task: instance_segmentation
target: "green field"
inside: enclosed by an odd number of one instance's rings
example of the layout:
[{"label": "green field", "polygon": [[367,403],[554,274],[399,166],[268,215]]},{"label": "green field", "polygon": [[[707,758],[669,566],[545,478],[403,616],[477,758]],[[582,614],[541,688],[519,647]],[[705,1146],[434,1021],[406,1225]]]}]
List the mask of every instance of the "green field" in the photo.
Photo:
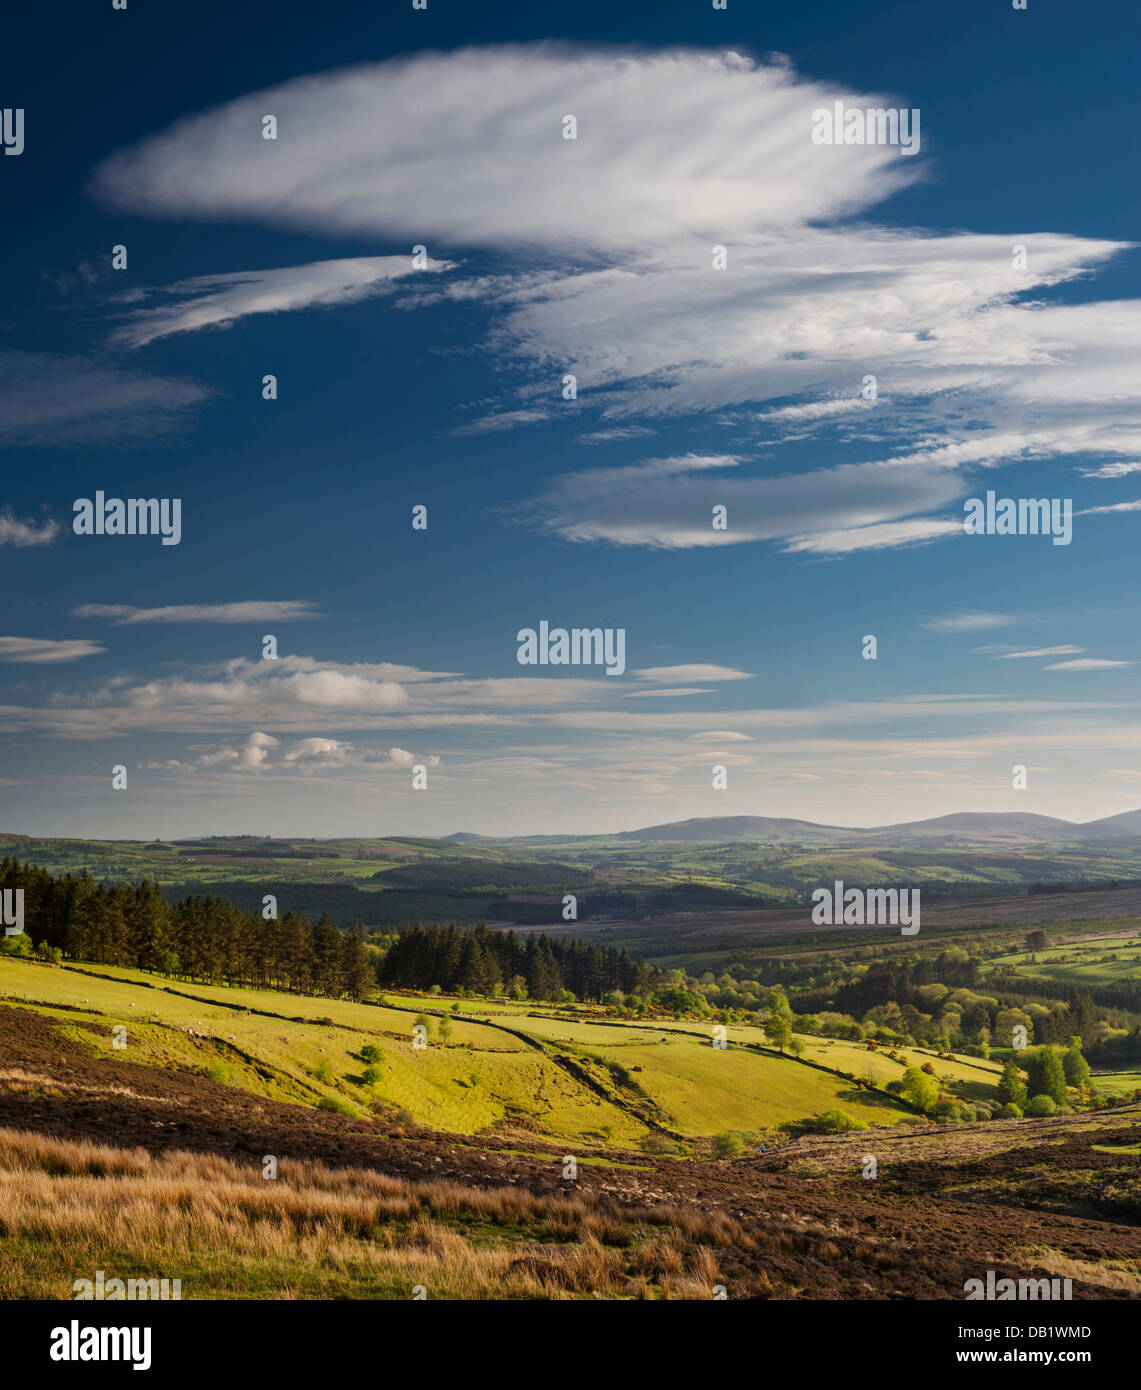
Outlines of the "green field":
[{"label": "green field", "polygon": [[[659,1130],[694,1139],[728,1129],[757,1132],[804,1123],[837,1106],[873,1124],[894,1124],[911,1113],[889,1097],[860,1090],[849,1079],[743,1043],[765,1045],[759,1029],[731,1027],[728,1049],[712,1047],[712,1030],[693,1023],[605,1024],[585,1009],[546,1011],[500,1002],[453,1009],[444,1000],[389,994],[385,1006],[214,986],[170,984],[142,972],[115,968],[72,968],[7,959],[0,961],[0,997],[45,1008],[63,1021],[70,1035],[107,1058],[194,1070],[267,1098],[309,1105],[336,1099],[364,1119],[374,1104],[405,1112],[419,1125],[465,1135],[516,1129],[583,1144],[631,1146]],[[822,1065],[863,1075],[860,1050],[806,1038]],[[370,1041],[384,1052],[379,1080],[366,1085],[359,1050]],[[419,1011],[430,1016],[428,1047],[413,1047],[413,1022]],[[125,1025],[127,1047],[113,1048],[112,1028]],[[448,1017],[452,1034],[443,1040],[437,1031],[442,1014]]]},{"label": "green field", "polygon": [[868,1124],[891,1125],[913,1113],[889,1098],[864,1091],[825,1072],[776,1056],[760,1054],[733,1045],[722,1050],[686,1037],[661,1044],[601,1047],[595,1050],[629,1068],[640,1066],[645,1069],[634,1077],[652,1099],[688,1133],[709,1135],[732,1129],[766,1129],[812,1117],[836,1106]]},{"label": "green field", "polygon": [[1136,927],[1127,935],[1080,941],[1068,941],[1033,953],[1023,950],[995,957],[988,964],[992,970],[1012,965],[1019,975],[1031,978],[1093,984],[1110,984],[1138,978],[1141,973],[1141,943],[1134,934]]}]

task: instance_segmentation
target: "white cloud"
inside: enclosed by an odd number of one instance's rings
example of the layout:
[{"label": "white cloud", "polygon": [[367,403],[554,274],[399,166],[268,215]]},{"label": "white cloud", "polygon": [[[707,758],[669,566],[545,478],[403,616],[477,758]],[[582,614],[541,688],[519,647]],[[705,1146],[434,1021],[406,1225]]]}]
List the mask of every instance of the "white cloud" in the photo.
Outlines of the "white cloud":
[{"label": "white cloud", "polygon": [[[879,106],[884,101],[797,78],[784,64],[758,65],[738,54],[706,51],[641,51],[544,44],[429,52],[297,79],[188,119],[104,161],[92,182],[95,193],[113,206],[152,215],[248,220],[333,234],[490,246],[519,245],[607,248],[647,247],[696,238],[703,248],[757,226],[793,227],[861,209],[920,177],[919,163],[886,146],[817,146],[811,140],[813,110],[837,97]],[[281,139],[272,147],[259,139],[263,113],[274,112]],[[563,117],[570,112],[578,118],[577,140],[563,140]]]},{"label": "white cloud", "polygon": [[1129,666],[1135,663],[1123,661],[1089,658],[1080,658],[1073,660],[1047,665],[1043,670],[1069,671],[1074,672]]},{"label": "white cloud", "polygon": [[286,746],[278,738],[256,730],[239,743],[226,743],[190,750],[197,755],[190,759],[155,760],[142,765],[148,770],[170,770],[179,772],[221,770],[238,773],[291,771],[305,774],[352,769],[410,769],[418,762],[435,767],[441,762],[438,755],[418,756],[401,748],[374,749],[327,737],[308,737],[299,739]]},{"label": "white cloud", "polygon": [[6,636],[0,638],[0,662],[23,664],[55,664],[69,662],[105,652],[105,648],[97,643],[81,639],[67,640],[39,639]]},{"label": "white cloud", "polygon": [[1009,625],[1015,621],[1014,616],[984,612],[975,612],[944,616],[927,621],[924,626],[933,630],[949,632],[965,632],[982,630]]},{"label": "white cloud", "polygon": [[684,688],[663,688],[641,689],[628,692],[622,697],[628,699],[636,698],[638,699],[654,697],[672,697],[689,696],[714,693],[712,689],[686,687]]},{"label": "white cloud", "polygon": [[633,425],[611,427],[599,430],[586,432],[578,436],[578,442],[586,444],[602,444],[624,442],[633,439],[652,436],[654,431],[648,427]]},{"label": "white cloud", "polygon": [[[555,417],[536,401],[555,367],[579,378],[579,403],[603,417],[583,442],[621,442],[650,419],[769,403],[745,419],[769,447],[826,429],[875,446],[870,460],[797,478],[723,479],[730,530],[716,533],[694,510],[709,494],[687,468],[671,482],[655,460],[617,475],[570,474],[535,502],[538,523],[567,539],[671,547],[779,539],[793,554],[837,554],[923,543],[954,535],[955,523],[938,512],[964,495],[965,471],[1021,460],[1092,455],[1108,460],[1093,476],[1123,476],[1141,452],[1141,387],[1131,363],[1141,326],[1141,301],[1055,303],[1046,292],[1092,272],[1127,244],[1052,232],[936,235],[871,225],[868,210],[924,171],[889,146],[814,146],[811,113],[837,96],[859,106],[884,102],[799,77],[783,59],[760,64],[730,52],[617,50],[550,44],[434,52],[297,80],[192,118],[103,162],[93,185],[103,199],[137,213],[261,221],[320,233],[495,248],[526,245],[526,264],[512,272],[457,279],[432,291],[442,299],[483,302],[493,320],[486,350],[520,366],[516,405],[494,409],[456,432],[481,433]],[[266,110],[277,114],[288,159],[255,138]],[[567,112],[578,118],[578,140],[561,139]],[[1012,244],[1027,245],[1028,267],[1013,269]],[[712,244],[727,247],[727,269],[712,269]],[[880,383],[874,403],[859,398],[868,374]],[[587,491],[580,503],[565,493],[572,484]]]},{"label": "white cloud", "polygon": [[870,411],[876,408],[874,404],[855,395],[773,409],[757,414],[755,418],[760,421],[792,421],[797,422],[826,419],[833,416],[848,414],[858,410]]},{"label": "white cloud", "polygon": [[1084,652],[1085,648],[1074,645],[1059,645],[1057,646],[1009,651],[995,655],[992,659],[1001,660],[1036,658],[1057,655],[1069,655]]},{"label": "white cloud", "polygon": [[15,515],[10,507],[5,507],[0,512],[0,545],[11,545],[18,548],[51,544],[58,535],[60,528],[59,523],[51,519],[39,523],[21,520]]},{"label": "white cloud", "polygon": [[417,756],[413,753],[398,747],[381,750],[360,747],[350,743],[329,738],[313,737],[299,740],[286,749],[283,761],[305,772],[344,768],[388,768],[409,770],[418,762],[426,766],[437,766],[441,759],[436,755]]},{"label": "white cloud", "polygon": [[870,549],[899,548],[903,546],[923,543],[963,533],[962,522],[934,519],[918,518],[910,520],[891,522],[845,530],[827,531],[793,538],[784,549],[794,553],[841,554]]},{"label": "white cloud", "polygon": [[718,682],[751,679],[752,673],[714,664],[694,663],[682,665],[642,668],[630,672],[635,677],[646,682],[673,682],[677,681]]},{"label": "white cloud", "polygon": [[478,435],[506,431],[522,426],[543,422],[551,417],[549,411],[534,409],[520,409],[486,416],[457,427],[449,432],[455,436]]},{"label": "white cloud", "polygon": [[1141,510],[1141,499],[1119,503],[1092,507],[1078,511],[1075,515],[1109,514],[1127,512],[1133,512]]},{"label": "white cloud", "polygon": [[[837,551],[910,542],[963,531],[961,522],[915,520],[886,527],[878,523],[948,503],[962,492],[955,473],[939,467],[898,469],[889,464],[858,464],[774,477],[748,477],[725,471],[739,468],[740,459],[726,455],[688,455],[556,476],[545,491],[521,506],[520,516],[540,528],[572,541],[604,540],[617,544],[675,548],[722,545],[761,540],[784,540],[789,551]],[[727,530],[713,530],[713,507],[727,508]]]},{"label": "white cloud", "polygon": [[1082,469],[1082,476],[1094,478],[1120,478],[1141,471],[1141,462],[1136,461],[1126,462],[1122,461],[1105,464],[1095,469],[1089,470]]},{"label": "white cloud", "polygon": [[[146,293],[149,298],[166,297],[172,302],[131,312],[125,324],[111,334],[111,343],[137,348],[164,337],[209,328],[226,328],[248,316],[354,303],[392,291],[403,278],[423,273],[414,269],[410,255],[320,261],[276,269],[197,276]],[[453,268],[449,262],[428,260],[422,270],[436,272]]]},{"label": "white cloud", "polygon": [[320,611],[310,601],[239,601],[230,603],[180,605],[152,608],[140,608],[128,605],[85,604],[73,610],[72,616],[79,618],[106,618],[118,625],[215,622],[219,623],[290,622],[320,617]]}]

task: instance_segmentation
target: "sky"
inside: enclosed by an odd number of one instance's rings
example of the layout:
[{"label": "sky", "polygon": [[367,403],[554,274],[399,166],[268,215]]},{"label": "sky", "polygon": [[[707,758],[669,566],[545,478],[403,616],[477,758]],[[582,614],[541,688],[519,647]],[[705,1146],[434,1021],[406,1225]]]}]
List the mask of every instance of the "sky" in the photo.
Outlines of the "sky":
[{"label": "sky", "polygon": [[[1095,819],[1141,806],[1136,573],[1141,487],[1141,206],[1133,107],[1141,16],[1132,0],[928,3],[531,3],[164,4],[105,2],[13,13],[0,59],[4,108],[23,111],[23,149],[1,156],[0,488],[0,829],[14,833],[105,837],[601,833],[689,817],[758,814],[864,826],[980,809]],[[624,632],[624,667],[520,665],[520,633],[540,625]],[[105,497],[179,500],[179,536],[76,534],[77,501]],[[1069,507],[1068,544],[1053,534],[969,534],[965,504],[988,493]],[[918,146],[814,141],[834,104],[918,113]]]}]

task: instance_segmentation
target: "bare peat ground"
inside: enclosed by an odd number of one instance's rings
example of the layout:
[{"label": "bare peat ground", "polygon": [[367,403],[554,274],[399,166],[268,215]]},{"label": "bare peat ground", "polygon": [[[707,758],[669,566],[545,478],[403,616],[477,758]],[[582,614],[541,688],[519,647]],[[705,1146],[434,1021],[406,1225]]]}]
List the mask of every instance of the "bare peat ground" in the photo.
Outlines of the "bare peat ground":
[{"label": "bare peat ground", "polygon": [[[731,1297],[962,1298],[964,1282],[994,1269],[998,1278],[1072,1277],[1074,1298],[1127,1298],[1141,1295],[1141,1161],[1134,1149],[1141,1134],[1141,1106],[1094,1115],[894,1132],[876,1129],[841,1138],[804,1138],[748,1159],[702,1164],[640,1153],[607,1155],[617,1166],[579,1165],[576,1190],[634,1220],[638,1211],[665,1205],[732,1217],[745,1233],[740,1243],[718,1254]],[[265,1153],[377,1171],[414,1182],[456,1181],[476,1188],[521,1187],[538,1196],[566,1195],[573,1186],[561,1180],[563,1149],[522,1135],[461,1138],[422,1130],[408,1131],[262,1099],[193,1074],[91,1056],[35,1010],[6,1006],[0,1008],[0,1127],[157,1153],[177,1149],[259,1163]],[[868,1155],[876,1157],[878,1177],[861,1176]]]}]

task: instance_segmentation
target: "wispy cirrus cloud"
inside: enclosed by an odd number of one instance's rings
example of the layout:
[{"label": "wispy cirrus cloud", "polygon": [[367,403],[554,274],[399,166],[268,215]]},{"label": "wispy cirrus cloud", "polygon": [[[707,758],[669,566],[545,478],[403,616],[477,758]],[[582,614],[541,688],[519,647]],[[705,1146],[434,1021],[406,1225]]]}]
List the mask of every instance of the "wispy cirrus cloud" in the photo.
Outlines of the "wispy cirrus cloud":
[{"label": "wispy cirrus cloud", "polygon": [[947,632],[965,632],[978,631],[1010,625],[1016,620],[1015,616],[990,612],[968,612],[959,614],[953,614],[931,619],[925,622],[924,626],[932,630]]},{"label": "wispy cirrus cloud", "polygon": [[1073,655],[1086,651],[1083,647],[1075,645],[1058,645],[1056,646],[1022,649],[993,653],[993,659],[1000,660],[1028,659],[1059,655]]},{"label": "wispy cirrus cloud", "polygon": [[1113,504],[1101,505],[1083,509],[1077,512],[1076,515],[1102,515],[1120,513],[1135,512],[1141,510],[1141,500],[1132,500]]},{"label": "wispy cirrus cloud", "polygon": [[552,416],[550,411],[539,409],[518,409],[484,416],[456,427],[449,432],[455,436],[478,435],[508,431],[523,426],[540,423],[547,420]]},{"label": "wispy cirrus cloud", "polygon": [[[539,402],[553,363],[578,377],[580,401],[602,417],[584,442],[621,442],[650,420],[737,409],[767,448],[825,430],[868,447],[851,472],[815,470],[811,489],[782,479],[741,476],[726,486],[739,524],[714,534],[694,513],[706,490],[683,476],[668,485],[654,459],[620,475],[569,474],[588,494],[578,505],[555,486],[535,503],[537,522],[566,539],[663,548],[778,539],[792,553],[833,556],[929,543],[956,533],[944,507],[962,497],[967,470],[1048,457],[1098,456],[1109,461],[1088,476],[1117,477],[1141,454],[1141,389],[1130,362],[1141,327],[1141,301],[1052,302],[1048,291],[1094,273],[1128,243],[1049,232],[935,234],[872,224],[868,210],[924,174],[922,159],[902,159],[892,146],[818,146],[811,141],[812,112],[837,96],[864,107],[884,102],[799,76],[788,63],[711,50],[639,51],[570,44],[463,48],[326,73],[240,98],[114,154],[97,169],[91,188],[104,202],[142,214],[262,222],[321,234],[424,238],[446,246],[525,247],[525,269],[456,279],[435,291],[442,299],[483,302],[491,321],[486,348],[519,366],[516,399],[453,431],[473,435],[555,420],[560,413]],[[271,108],[290,135],[290,159],[268,159],[250,134]],[[575,113],[577,139],[562,139],[566,113]],[[713,268],[713,245],[724,248],[724,269]]]},{"label": "wispy cirrus cloud", "polygon": [[0,662],[20,664],[55,664],[66,663],[103,653],[106,649],[98,643],[83,639],[40,639],[11,636],[0,637]]},{"label": "wispy cirrus cloud", "polygon": [[148,373],[105,358],[11,351],[0,353],[0,442],[13,445],[62,446],[145,440],[174,432],[186,424],[191,410],[214,395],[211,389],[191,379]]},{"label": "wispy cirrus cloud", "polygon": [[1135,663],[1129,661],[1091,658],[1087,657],[1048,665],[1043,670],[1078,672],[1129,666]]},{"label": "wispy cirrus cloud", "polygon": [[[102,201],[143,214],[261,222],[327,233],[440,240],[450,244],[555,246],[615,251],[764,225],[795,226],[861,209],[920,177],[915,162],[884,146],[817,146],[811,142],[812,110],[841,93],[833,86],[801,79],[785,64],[759,64],[739,53],[702,50],[644,51],[551,42],[428,52],[297,79],[188,119],[103,161],[91,185]],[[265,111],[273,111],[289,140],[288,158],[268,158],[258,135]],[[563,140],[565,113],[577,117],[577,140]]]},{"label": "wispy cirrus cloud", "polygon": [[134,309],[110,336],[112,344],[136,349],[164,337],[211,328],[228,328],[245,317],[356,303],[391,292],[410,276],[453,269],[451,262],[428,259],[418,270],[409,255],[317,261],[301,265],[257,271],[220,273],[189,278],[159,289],[145,290],[145,298],[167,301],[152,307]]},{"label": "wispy cirrus cloud", "polygon": [[737,669],[714,664],[698,663],[690,663],[670,666],[652,667],[636,669],[631,672],[632,676],[642,681],[654,683],[693,682],[720,682],[752,679],[752,673]]},{"label": "wispy cirrus cloud", "polygon": [[[591,470],[557,476],[518,512],[523,521],[568,540],[670,548],[727,545],[761,540],[782,541],[787,551],[825,553],[917,541],[962,532],[962,522],[906,518],[929,507],[945,505],[962,491],[955,474],[939,467],[899,469],[886,464],[848,465],[774,477],[740,476],[740,457],[689,455],[647,461],[621,468]],[[713,511],[718,505],[727,508],[727,527],[714,530]]]},{"label": "wispy cirrus cloud", "polygon": [[128,605],[86,603],[72,610],[72,616],[85,619],[104,618],[117,625],[199,623],[233,624],[263,622],[293,622],[321,617],[321,610],[310,601],[249,601],[179,605],[145,608]]}]

